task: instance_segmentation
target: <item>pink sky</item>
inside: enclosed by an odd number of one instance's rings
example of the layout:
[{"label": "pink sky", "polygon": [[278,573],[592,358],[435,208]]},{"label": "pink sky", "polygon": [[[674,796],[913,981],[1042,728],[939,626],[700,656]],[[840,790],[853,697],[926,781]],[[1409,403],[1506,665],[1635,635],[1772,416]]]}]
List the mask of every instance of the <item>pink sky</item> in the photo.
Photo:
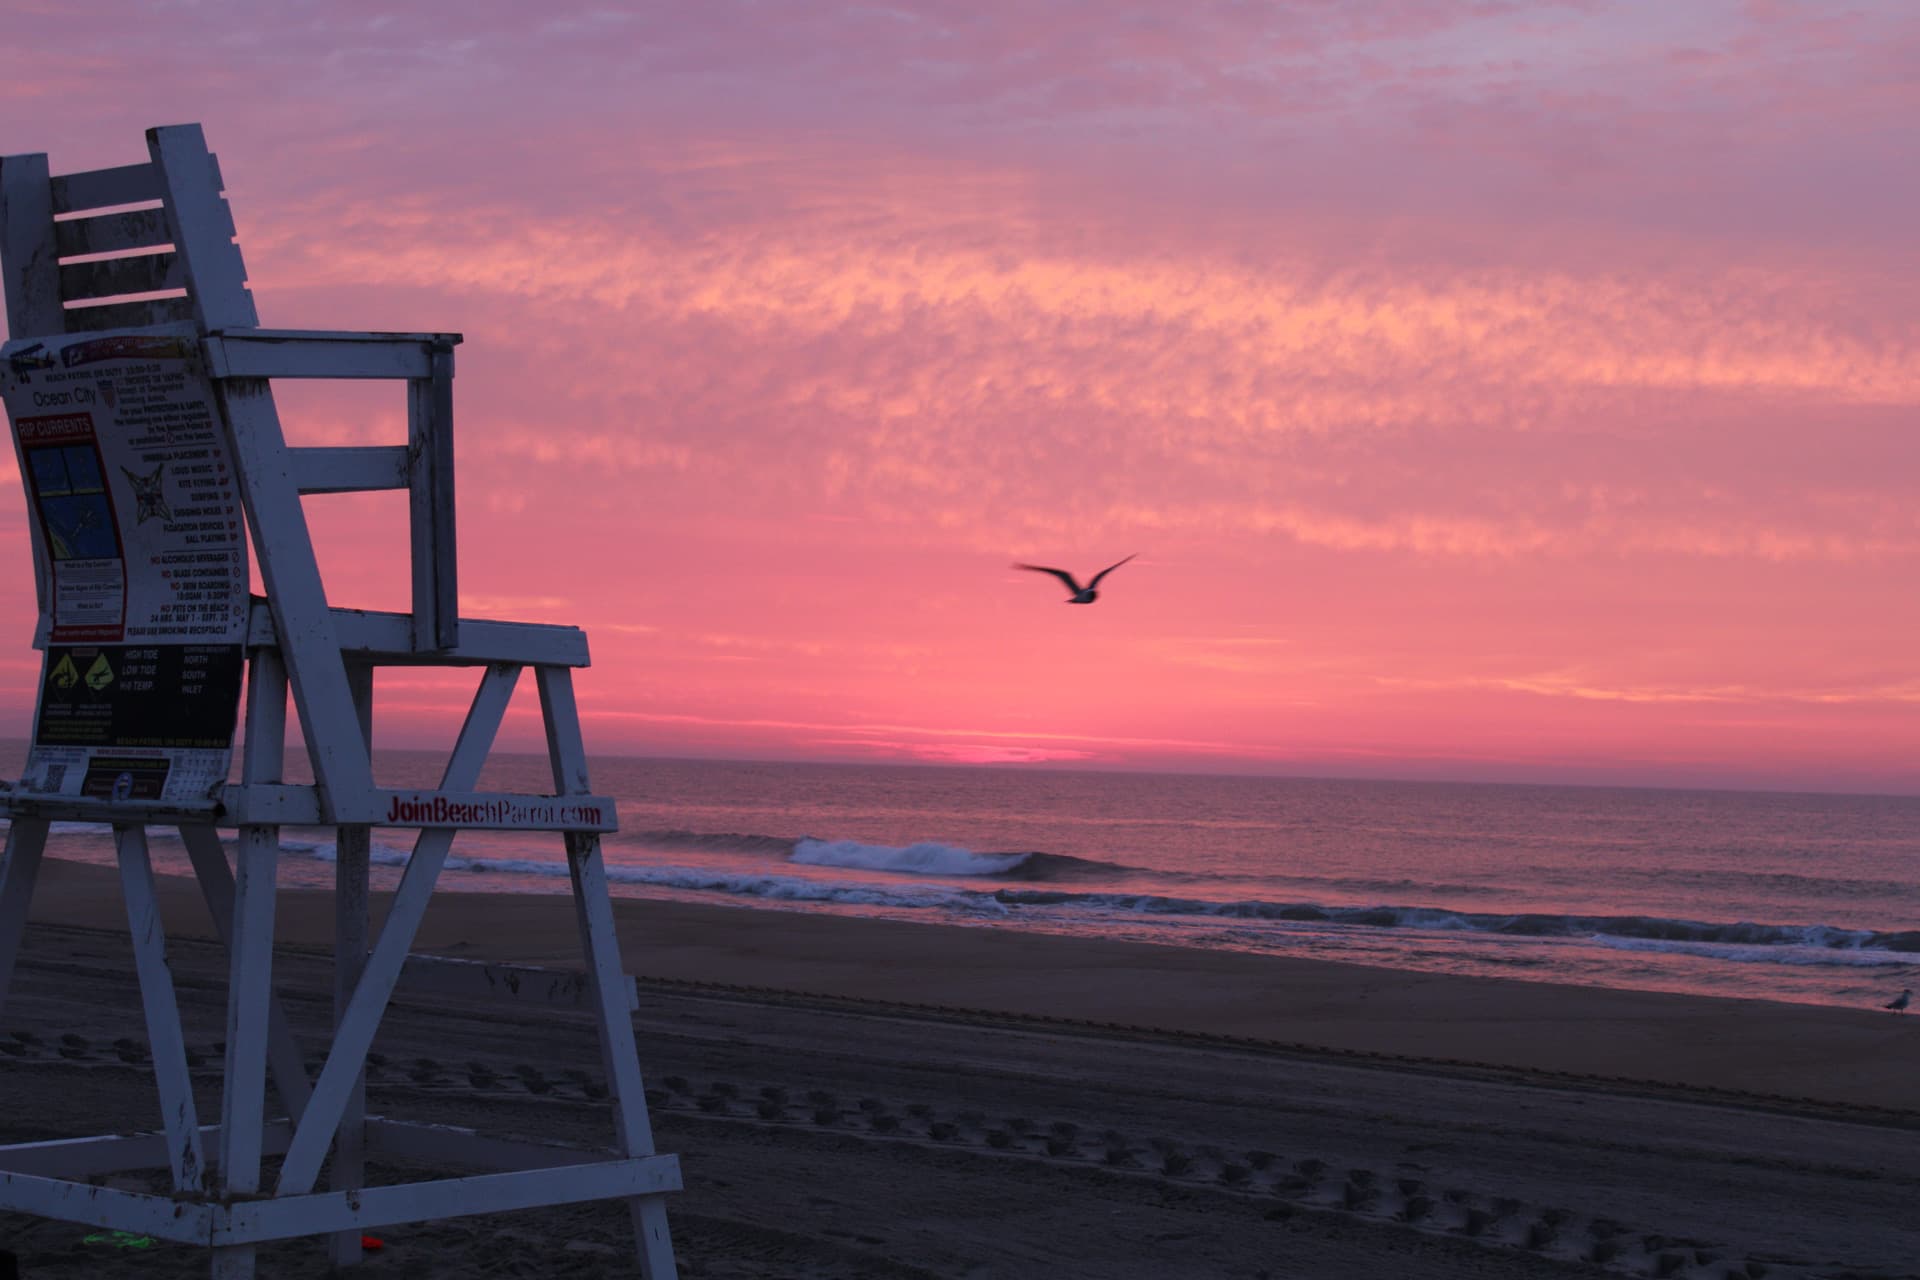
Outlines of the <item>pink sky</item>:
[{"label": "pink sky", "polygon": [[[904,761],[1044,761],[1110,767],[1920,791],[1920,315],[1919,12],[1908,2],[1214,4],[581,5],[103,4],[78,39],[66,4],[26,0],[0,46],[0,152],[49,151],[56,171],[142,160],[145,126],[199,120],[222,159],[264,323],[274,326],[457,330],[463,605],[467,614],[584,625],[596,660],[580,681],[590,747],[604,752]],[[309,499],[335,604],[401,606],[399,498]],[[0,716],[25,734],[37,675],[22,493],[9,456],[0,483],[0,598],[17,603],[0,656]],[[290,433],[309,444],[399,439],[397,390],[283,392]],[[386,746],[447,739],[467,691],[396,672],[381,676]],[[1087,609],[1015,559],[1092,570],[1137,551]]]}]

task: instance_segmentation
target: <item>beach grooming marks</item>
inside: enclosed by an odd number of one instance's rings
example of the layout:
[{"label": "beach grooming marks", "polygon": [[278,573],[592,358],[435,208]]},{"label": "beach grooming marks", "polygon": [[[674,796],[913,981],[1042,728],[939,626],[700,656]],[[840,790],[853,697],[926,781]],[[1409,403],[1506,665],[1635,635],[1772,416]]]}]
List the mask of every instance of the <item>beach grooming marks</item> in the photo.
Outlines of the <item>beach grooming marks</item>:
[{"label": "beach grooming marks", "polygon": [[[146,162],[53,177],[44,153],[0,158],[0,260],[11,340],[0,352],[0,376],[27,494],[44,665],[28,767],[17,785],[0,784],[0,813],[11,819],[0,875],[0,1013],[10,984],[50,823],[95,822],[112,826],[164,1126],[161,1133],[84,1137],[0,1148],[0,1208],[209,1247],[215,1280],[251,1280],[260,1242],[324,1234],[335,1266],[359,1261],[362,1232],[385,1224],[614,1198],[630,1202],[643,1276],[665,1280],[676,1274],[663,1197],[681,1186],[677,1159],[654,1150],[599,838],[616,827],[612,800],[592,794],[570,672],[589,663],[581,630],[458,618],[451,392],[456,335],[260,329],[218,167],[197,124],[148,130]],[[615,1132],[605,1153],[494,1139],[466,1130],[365,1114],[366,1054],[397,983],[470,991],[482,979],[526,998],[588,1003],[598,1025]],[[528,969],[501,975],[409,951],[458,827],[555,831],[565,844],[585,965],[580,975]],[[317,1077],[309,1077],[273,989],[275,867],[281,824],[336,826],[334,1035]],[[146,838],[154,827],[177,827],[228,953],[227,1024],[220,1123],[199,1123]],[[307,493],[404,490],[410,504],[412,609],[404,614],[341,609],[328,604],[300,499]],[[474,667],[478,688],[436,790],[382,790],[372,779],[373,670],[380,665]],[[406,443],[352,448],[290,448],[274,407],[271,378],[403,380],[409,408]],[[531,667],[542,708],[555,793],[528,796],[474,791],[517,680]],[[368,936],[371,828],[419,829],[401,884],[378,938]],[[365,1158],[382,1153],[481,1173],[368,1188]],[[316,782],[290,785],[283,774],[289,694]],[[166,1168],[172,1194],[155,1195],[88,1183],[102,1174]],[[240,784],[227,784],[243,672],[247,680]],[[249,549],[267,595],[247,595]],[[281,1114],[266,1116],[269,1073]],[[230,864],[219,828],[235,829]],[[262,1161],[281,1158],[270,1186]]]}]

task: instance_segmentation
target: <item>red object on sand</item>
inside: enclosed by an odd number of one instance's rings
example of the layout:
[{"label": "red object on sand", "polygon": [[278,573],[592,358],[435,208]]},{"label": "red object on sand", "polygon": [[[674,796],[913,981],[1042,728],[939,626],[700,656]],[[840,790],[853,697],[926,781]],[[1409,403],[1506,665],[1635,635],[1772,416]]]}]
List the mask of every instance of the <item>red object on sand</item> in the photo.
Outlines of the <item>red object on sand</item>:
[{"label": "red object on sand", "polygon": [[384,1248],[384,1243],[380,1238],[369,1235],[361,1235],[361,1245],[364,1251],[378,1251]]}]

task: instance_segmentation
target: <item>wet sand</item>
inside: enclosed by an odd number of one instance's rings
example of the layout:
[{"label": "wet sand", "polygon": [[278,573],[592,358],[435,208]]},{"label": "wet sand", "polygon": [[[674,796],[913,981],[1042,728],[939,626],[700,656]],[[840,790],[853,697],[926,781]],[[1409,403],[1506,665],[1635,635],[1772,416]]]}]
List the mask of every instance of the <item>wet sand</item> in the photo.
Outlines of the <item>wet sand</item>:
[{"label": "wet sand", "polygon": [[[636,1024],[660,1148],[681,1156],[688,1188],[669,1201],[683,1274],[718,1276],[1765,1276],[1916,1275],[1920,1231],[1906,1225],[1920,1180],[1920,1017],[1470,979],[969,929],[642,901],[616,903],[627,967],[642,984]],[[13,997],[0,1017],[0,1140],[13,1142],[153,1126],[157,1119],[116,883],[107,869],[48,862]],[[402,991],[378,1041],[368,1091],[378,1113],[593,1144],[610,1132],[591,1027],[579,1012],[413,996]],[[603,1205],[396,1227],[366,1274],[455,1277],[633,1274],[620,1207]],[[447,893],[437,897],[416,949],[467,958],[575,967],[578,947],[567,899]],[[162,881],[163,907],[206,1113],[215,1115],[224,963],[191,883]],[[174,1246],[131,1252],[82,1243],[83,1227],[0,1217],[0,1232],[34,1276],[201,1275],[204,1255]],[[328,1017],[330,894],[284,893],[278,977],[302,1046],[318,1058]],[[276,1245],[262,1275],[325,1275],[317,1241]]]}]

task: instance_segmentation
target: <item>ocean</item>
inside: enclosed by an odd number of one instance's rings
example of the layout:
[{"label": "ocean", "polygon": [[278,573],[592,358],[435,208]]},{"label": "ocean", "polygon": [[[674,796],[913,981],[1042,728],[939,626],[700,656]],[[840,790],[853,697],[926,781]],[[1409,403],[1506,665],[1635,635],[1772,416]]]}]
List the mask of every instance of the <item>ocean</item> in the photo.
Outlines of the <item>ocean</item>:
[{"label": "ocean", "polygon": [[[594,790],[617,799],[621,829],[604,843],[615,894],[1104,938],[1586,986],[1658,990],[1868,1008],[1920,979],[1920,798],[923,767],[602,758],[595,762]],[[467,831],[458,837],[441,888],[532,893],[568,891],[559,836]],[[332,833],[286,829],[281,883],[321,887],[331,884]],[[490,764],[486,785],[520,791],[551,790],[545,757],[505,756]],[[49,854],[110,865],[112,849],[104,829],[59,824]],[[376,771],[387,786],[431,784],[437,765],[426,753],[380,752]],[[397,884],[409,837],[376,831],[376,884]],[[153,843],[161,872],[188,873],[177,838]]]}]

